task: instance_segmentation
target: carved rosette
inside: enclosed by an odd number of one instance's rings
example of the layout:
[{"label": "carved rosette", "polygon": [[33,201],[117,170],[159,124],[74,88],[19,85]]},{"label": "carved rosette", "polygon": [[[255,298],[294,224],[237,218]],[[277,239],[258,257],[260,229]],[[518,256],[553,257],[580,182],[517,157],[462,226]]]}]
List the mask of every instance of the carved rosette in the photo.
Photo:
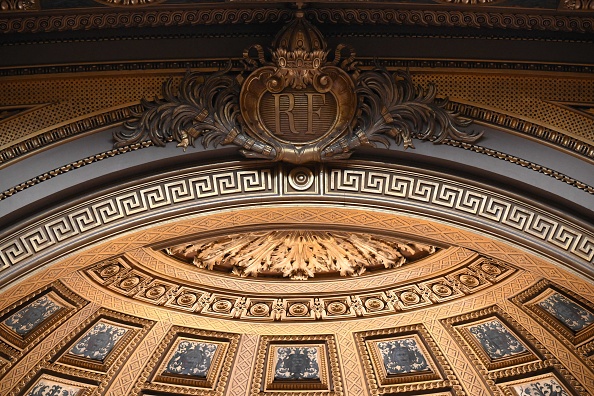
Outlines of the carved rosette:
[{"label": "carved rosette", "polygon": [[199,139],[203,145],[236,145],[244,156],[298,164],[348,158],[360,146],[390,145],[390,139],[407,148],[413,148],[412,139],[416,138],[440,143],[447,139],[468,142],[475,142],[481,135],[461,130],[472,122],[445,109],[447,101],[436,99],[437,91],[432,84],[426,90],[415,86],[409,73],[402,71],[392,74],[380,67],[362,73],[358,69],[353,48],[342,44],[338,45],[328,60],[329,51],[322,35],[316,28],[304,19],[302,11],[298,11],[294,20],[279,32],[269,52],[257,44],[245,50],[243,56],[245,71],[237,75],[230,74],[230,68],[214,74],[205,76],[198,73],[187,73],[176,92],[170,79],[163,85],[163,99],[142,102],[145,110],[125,125],[129,131],[119,131],[114,134],[116,148],[136,143],[147,137],[160,147],[173,140],[185,150]]},{"label": "carved rosette", "polygon": [[168,254],[204,269],[228,272],[240,276],[282,276],[297,280],[303,280],[319,275],[358,276],[370,269],[395,268],[415,260],[426,257],[435,252],[437,248],[429,245],[358,233],[307,231],[278,231],[255,233],[237,234],[212,239],[181,244],[165,249]]}]

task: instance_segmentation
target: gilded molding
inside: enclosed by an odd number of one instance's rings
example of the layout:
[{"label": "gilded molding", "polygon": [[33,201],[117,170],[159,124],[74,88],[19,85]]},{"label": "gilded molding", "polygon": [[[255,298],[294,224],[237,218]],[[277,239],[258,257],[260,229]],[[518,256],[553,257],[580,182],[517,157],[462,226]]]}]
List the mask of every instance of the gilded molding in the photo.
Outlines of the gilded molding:
[{"label": "gilded molding", "polygon": [[[586,33],[594,31],[594,18],[569,15],[543,15],[506,12],[436,11],[388,8],[359,8],[355,9],[345,8],[314,8],[306,10],[307,18],[318,23],[343,24],[377,24],[486,28],[496,28],[518,30],[542,30]],[[288,9],[258,8],[254,9],[230,8],[218,9],[181,10],[144,10],[89,14],[79,14],[6,18],[0,19],[0,32],[6,33],[23,32],[40,32],[116,28],[197,25],[237,24],[252,23],[276,23],[289,21],[294,11]]]},{"label": "gilded molding", "polygon": [[[594,194],[594,187],[582,182],[567,175],[549,168],[524,159],[495,150],[473,144],[448,140],[444,140],[443,144],[455,147],[458,147],[481,154],[484,154],[499,159],[527,168],[558,180],[584,191],[590,194]],[[0,201],[2,196],[0,194]]]},{"label": "gilded molding", "polygon": [[[494,305],[486,308],[441,320],[443,325],[479,369],[486,382],[494,393],[501,389],[496,384],[504,383],[513,379],[520,375],[524,378],[536,375],[544,371],[553,371],[571,385],[580,396],[589,394],[575,379],[569,371],[530,333],[498,306]],[[461,326],[476,323],[486,318],[496,318],[509,326],[522,342],[526,343],[532,355],[522,359],[509,359],[499,364],[490,364],[489,359],[481,350],[479,344],[473,341],[468,333],[460,330]]]},{"label": "gilded molding", "polygon": [[[115,71],[120,72],[127,71],[156,70],[221,69],[231,62],[232,70],[242,70],[241,59],[231,57],[224,61],[203,59],[171,61],[144,61],[92,64],[74,64],[43,66],[12,67],[0,68],[0,77],[43,75],[69,73],[94,73]],[[378,63],[390,70],[425,68],[431,69],[440,68],[469,70],[489,70],[518,71],[567,73],[577,73],[590,74],[594,72],[594,66],[589,65],[571,64],[520,62],[493,60],[486,61],[466,60],[431,59],[406,59],[378,58],[372,59],[360,57],[359,66],[363,69],[373,68]],[[376,36],[368,33],[365,37],[372,39]],[[155,36],[155,38],[170,38],[170,36]],[[397,38],[401,35],[392,35]]]},{"label": "gilded molding", "polygon": [[[285,336],[279,335],[265,335],[261,337],[257,351],[250,396],[284,396],[288,394],[296,396],[344,396],[342,377],[339,365],[337,347],[334,335],[304,335],[300,336],[290,335]],[[296,346],[305,345],[319,345],[326,350],[326,355],[328,362],[321,370],[326,372],[331,381],[332,387],[322,381],[323,388],[313,389],[305,384],[291,383],[287,384],[282,390],[274,389],[272,377],[273,369],[271,366],[270,351],[275,345],[292,345]]]},{"label": "gilded molding", "polygon": [[140,104],[123,108],[84,118],[26,139],[18,143],[8,147],[3,148],[0,152],[0,167],[7,163],[24,155],[35,151],[58,141],[90,131],[122,122],[132,117],[132,112],[141,110]]},{"label": "gilded molding", "polygon": [[[439,392],[448,391],[457,396],[462,396],[467,394],[461,386],[449,363],[423,324],[417,324],[401,327],[365,331],[354,334],[357,349],[362,360],[365,377],[372,396],[384,394],[389,394],[408,391],[413,393],[430,391]],[[397,380],[386,376],[381,371],[382,361],[372,347],[371,342],[389,340],[397,336],[416,336],[418,341],[421,342],[428,354],[424,357],[434,364],[429,363],[430,366],[435,366],[432,375],[423,375],[417,374],[401,375]]]},{"label": "gilded molding", "polygon": [[449,110],[457,112],[474,120],[478,121],[482,121],[508,129],[529,135],[562,148],[567,149],[576,154],[582,155],[590,159],[594,159],[594,145],[577,139],[567,135],[561,132],[550,129],[529,121],[507,114],[466,104],[458,103],[450,101],[447,106]]},{"label": "gilded molding", "polygon": [[[228,202],[247,202],[257,198],[260,202],[285,197],[313,196],[307,191],[278,191],[287,181],[283,178],[282,167],[268,163],[254,163],[250,168],[222,164],[215,170],[205,168],[132,186],[124,191],[116,191],[89,201],[80,207],[68,209],[38,221],[4,238],[0,243],[0,268],[4,269],[22,263],[27,263],[91,234],[140,218],[147,219],[167,209],[171,213],[191,207],[193,211],[203,205],[204,209],[223,197]],[[384,204],[395,207],[403,205],[434,213],[458,215],[472,223],[479,221],[489,226],[496,226],[503,232],[536,243],[585,266],[590,266],[594,257],[594,235],[583,227],[522,202],[490,191],[444,178],[377,164],[351,162],[324,165],[314,176],[314,185],[324,186],[315,196],[356,202],[361,199],[383,200]]]},{"label": "gilded molding", "polygon": [[257,292],[248,293],[227,289],[222,294],[218,289],[149,274],[146,270],[123,259],[119,258],[100,262],[80,271],[89,279],[103,288],[132,299],[155,305],[205,316],[260,322],[289,321],[341,320],[402,313],[451,301],[485,290],[505,280],[521,271],[510,265],[497,260],[481,258],[452,271],[430,277],[425,277],[415,282],[405,282],[362,292],[354,290],[349,293],[330,293],[326,292],[301,294],[292,293],[292,297],[284,298],[269,298],[260,296]]},{"label": "gilded molding", "polygon": [[114,156],[141,149],[154,146],[153,142],[147,141],[137,143],[115,149],[110,150],[81,159],[62,166],[30,179],[0,193],[0,201],[12,196],[19,192],[57,176],[85,166]]},{"label": "gilded molding", "polygon": [[[69,163],[23,182],[0,193],[0,201],[12,196],[26,189],[57,176],[79,168],[114,156],[141,149],[154,146],[153,141],[144,141],[110,150]],[[441,144],[460,148],[478,153],[483,154],[533,170],[582,190],[590,194],[594,194],[594,187],[555,170],[518,157],[509,155],[502,152],[477,145],[446,139]],[[591,153],[594,154],[594,148]]]},{"label": "gilded molding", "polygon": [[[157,346],[148,360],[134,386],[134,394],[145,394],[140,392],[144,391],[168,392],[180,395],[222,396],[227,386],[239,344],[240,334],[211,331],[177,326],[173,326]],[[217,343],[220,348],[213,358],[212,365],[207,378],[202,380],[187,378],[168,378],[160,373],[163,368],[163,363],[167,360],[175,341],[179,338]]]},{"label": "gilded molding", "polygon": [[[389,285],[402,284],[417,279],[425,279],[430,273],[440,274],[462,267],[478,259],[480,255],[471,250],[460,247],[453,247],[442,249],[430,257],[410,264],[405,271],[380,271],[369,273],[362,277],[345,278],[338,282],[326,282],[321,278],[319,282],[314,279],[309,282],[287,282],[282,279],[268,279],[266,283],[255,279],[234,277],[212,272],[196,270],[193,266],[185,265],[171,258],[163,256],[161,252],[150,247],[145,247],[126,251],[124,258],[139,267],[144,268],[153,274],[169,278],[177,278],[181,283],[200,284],[208,288],[233,290],[239,294],[252,293],[256,288],[260,294],[269,295],[283,293],[295,295],[306,295],[332,292],[336,294],[358,294],[361,290],[372,291]],[[336,224],[323,226],[330,229],[354,229],[358,227],[341,227]],[[397,235],[402,233],[394,230],[390,235]],[[253,229],[267,228],[253,225]]]}]

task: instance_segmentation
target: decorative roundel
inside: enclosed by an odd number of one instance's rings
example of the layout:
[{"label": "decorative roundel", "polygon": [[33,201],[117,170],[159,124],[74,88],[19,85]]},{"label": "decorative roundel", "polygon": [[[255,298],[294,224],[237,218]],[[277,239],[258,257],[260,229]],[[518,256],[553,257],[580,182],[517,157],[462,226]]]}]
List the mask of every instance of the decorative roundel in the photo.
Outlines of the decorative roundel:
[{"label": "decorative roundel", "polygon": [[419,302],[420,300],[420,296],[414,292],[406,291],[407,292],[403,292],[400,296],[400,298],[404,303],[409,304],[415,304]]},{"label": "decorative roundel", "polygon": [[226,300],[220,300],[215,302],[212,306],[212,308],[214,312],[223,313],[229,313],[233,305],[230,301]]},{"label": "decorative roundel", "polygon": [[328,313],[333,315],[337,315],[344,314],[347,310],[347,308],[345,304],[341,302],[336,301],[328,304],[327,309]]},{"label": "decorative roundel", "polygon": [[373,297],[368,299],[367,299],[364,304],[366,309],[371,312],[382,310],[385,306],[385,302],[378,298]]},{"label": "decorative roundel", "polygon": [[119,287],[124,290],[128,290],[131,289],[136,286],[140,283],[140,279],[136,276],[132,276],[121,281]]},{"label": "decorative roundel", "polygon": [[432,291],[437,295],[441,297],[447,297],[451,295],[452,295],[453,291],[452,290],[449,286],[442,284],[437,283],[432,286]]},{"label": "decorative roundel", "polygon": [[102,278],[108,278],[115,275],[120,272],[121,268],[120,266],[115,264],[112,264],[102,269],[99,274]]},{"label": "decorative roundel", "polygon": [[472,275],[465,274],[461,274],[459,278],[461,283],[468,287],[475,287],[481,284],[478,278]]},{"label": "decorative roundel", "polygon": [[309,169],[305,167],[299,167],[290,171],[288,178],[289,183],[292,188],[299,191],[303,191],[309,189],[312,185],[314,181],[314,177],[313,172]]},{"label": "decorative roundel", "polygon": [[179,305],[181,306],[185,306],[185,307],[193,305],[197,300],[197,296],[195,294],[191,293],[185,293],[181,295],[176,299],[176,300]]},{"label": "decorative roundel", "polygon": [[166,292],[166,288],[163,286],[156,286],[147,290],[145,294],[147,298],[152,299],[156,299],[160,297]]},{"label": "decorative roundel", "polygon": [[500,275],[502,272],[498,267],[492,264],[488,263],[484,263],[481,265],[481,269],[486,273],[490,275],[495,276]]},{"label": "decorative roundel", "polygon": [[261,317],[268,316],[270,309],[268,305],[264,303],[257,303],[253,305],[252,305],[249,310],[250,314],[253,316]]},{"label": "decorative roundel", "polygon": [[294,303],[290,305],[288,309],[288,313],[292,316],[299,317],[307,316],[309,310],[306,304],[302,303]]}]

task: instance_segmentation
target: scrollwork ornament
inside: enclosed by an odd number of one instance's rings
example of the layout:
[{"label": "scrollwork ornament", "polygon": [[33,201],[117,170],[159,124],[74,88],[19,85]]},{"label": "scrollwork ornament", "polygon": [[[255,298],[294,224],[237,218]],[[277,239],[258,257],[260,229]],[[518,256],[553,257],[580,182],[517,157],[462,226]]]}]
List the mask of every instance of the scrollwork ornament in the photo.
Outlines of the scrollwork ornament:
[{"label": "scrollwork ornament", "polygon": [[15,11],[13,12],[26,11],[34,11],[39,10],[40,7],[39,0],[0,0],[0,12],[8,12]]},{"label": "scrollwork ornament", "polygon": [[136,118],[125,124],[128,131],[119,131],[114,134],[117,148],[137,143],[148,137],[156,146],[163,146],[169,141],[175,141],[185,150],[201,137],[202,146],[234,145],[240,147],[240,153],[249,158],[260,158],[297,164],[349,158],[359,146],[391,145],[391,141],[406,148],[414,148],[412,138],[440,143],[446,141],[475,142],[483,133],[465,132],[472,121],[446,109],[447,99],[437,99],[437,88],[432,84],[425,89],[415,86],[409,71],[398,71],[392,75],[382,66],[362,73],[358,70],[353,47],[343,44],[337,45],[330,60],[330,51],[321,33],[305,19],[303,11],[297,11],[295,19],[278,33],[270,51],[256,44],[243,52],[244,73],[232,75],[229,67],[210,76],[188,71],[176,92],[171,79],[163,84],[163,98],[142,102],[144,112],[135,114]]}]

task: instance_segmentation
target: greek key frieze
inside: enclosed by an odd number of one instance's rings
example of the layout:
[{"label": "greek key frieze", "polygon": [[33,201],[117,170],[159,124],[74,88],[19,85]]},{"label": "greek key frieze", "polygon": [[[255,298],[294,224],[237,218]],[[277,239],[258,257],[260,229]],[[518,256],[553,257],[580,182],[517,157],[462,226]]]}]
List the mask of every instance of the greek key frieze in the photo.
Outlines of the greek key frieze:
[{"label": "greek key frieze", "polygon": [[[324,165],[314,172],[291,173],[282,171],[283,165],[259,166],[252,168],[226,168],[198,171],[182,176],[173,176],[118,191],[38,221],[0,241],[0,271],[17,264],[28,262],[41,255],[89,235],[143,216],[160,214],[166,211],[175,211],[192,206],[208,205],[218,200],[257,198],[270,201],[282,196],[292,199],[302,192],[324,198],[339,198],[341,202],[361,199],[374,200],[388,206],[404,205],[442,215],[456,216],[463,222],[479,222],[509,235],[528,240],[579,262],[591,264],[594,259],[594,235],[577,225],[525,203],[470,185],[430,175],[397,169],[374,167],[354,163],[348,166]],[[319,190],[309,186],[321,186]]]},{"label": "greek key frieze", "polygon": [[268,168],[243,170],[222,170],[218,172],[201,172],[165,179],[158,182],[142,185],[91,201],[83,206],[74,208],[48,219],[42,220],[28,228],[7,238],[0,242],[0,271],[63,243],[67,243],[77,237],[82,237],[90,232],[155,211],[192,202],[206,203],[220,197],[243,196],[253,194],[264,195],[277,193],[273,183],[273,170]]},{"label": "greek key frieze", "polygon": [[327,170],[329,180],[325,193],[329,195],[344,194],[360,197],[366,196],[398,203],[410,203],[439,211],[447,210],[454,214],[474,217],[515,233],[520,232],[523,236],[543,242],[555,249],[561,249],[576,258],[591,263],[594,258],[594,235],[564,222],[564,221],[526,204],[473,187],[423,175],[405,172],[362,168],[340,167],[334,167]]}]

